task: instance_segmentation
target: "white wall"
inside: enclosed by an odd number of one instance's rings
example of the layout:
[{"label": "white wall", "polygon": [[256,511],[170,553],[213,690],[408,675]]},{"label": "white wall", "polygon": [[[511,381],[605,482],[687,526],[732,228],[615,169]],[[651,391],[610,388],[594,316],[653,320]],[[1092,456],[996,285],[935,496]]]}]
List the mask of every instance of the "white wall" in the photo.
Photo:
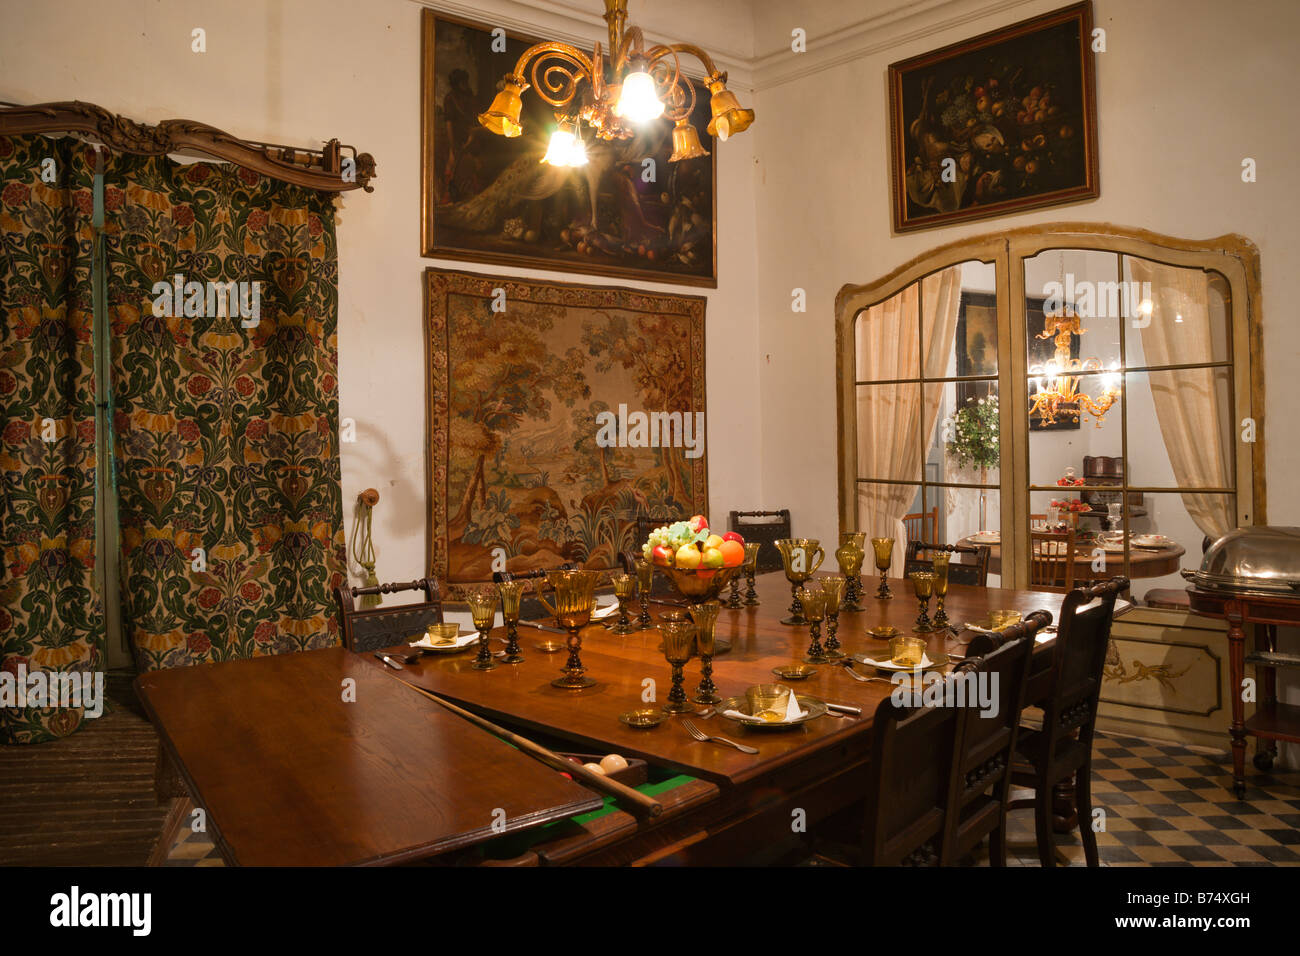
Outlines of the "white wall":
[{"label": "white wall", "polygon": [[[380,580],[408,580],[426,572],[425,388],[422,340],[422,270],[431,265],[535,277],[547,273],[420,258],[420,6],[407,0],[286,0],[282,2],[157,0],[70,0],[58,4],[0,0],[0,99],[20,103],[83,99],[145,123],[178,116],[203,121],[245,138],[312,146],[334,136],[374,155],[379,170],[373,194],[347,193],[338,224],[340,415],[357,421],[357,443],[342,445],[343,501],[348,528],[357,493],[370,485],[381,491],[374,526]],[[752,134],[718,147],[718,290],[706,290],[708,444],[711,511],[720,522],[728,509],[757,507],[760,499],[757,341]],[[633,0],[631,17],[653,35],[671,36],[683,22],[700,24],[688,34],[702,41],[717,35],[720,67],[749,59],[753,29],[743,0],[710,4]],[[576,0],[548,4],[478,0],[443,7],[512,29],[595,39],[605,36],[598,3]],[[700,294],[696,289],[551,273],[559,280],[608,283]],[[195,26],[207,30],[207,54],[192,54],[189,39]]]},{"label": "white wall", "polygon": [[[998,12],[954,24],[954,12],[979,7],[971,3],[864,4],[858,0],[758,0],[756,6],[757,203],[759,232],[760,388],[765,446],[761,489],[768,507],[791,507],[797,534],[832,539],[837,527],[833,300],[841,285],[875,280],[914,256],[963,236],[1064,219],[1112,222],[1195,239],[1239,231],[1261,247],[1267,410],[1265,434],[1272,524],[1300,524],[1300,502],[1287,493],[1300,462],[1300,436],[1284,390],[1300,349],[1300,328],[1289,317],[1290,283],[1300,269],[1300,240],[1292,226],[1300,214],[1300,198],[1291,181],[1300,132],[1290,118],[1296,81],[1292,38],[1300,31],[1300,5],[1287,0],[1249,0],[1227,5],[1210,0],[1095,0],[1095,23],[1107,30],[1108,49],[1097,61],[1101,197],[1096,201],[898,236],[891,235],[886,72],[889,63],[1061,6],[1056,0],[991,4]],[[1242,184],[1239,164],[1246,155],[1258,160],[1259,183]],[[808,53],[789,52],[790,29],[808,28]],[[791,289],[807,290],[808,314],[791,314]],[[863,35],[832,28],[872,18],[876,28]],[[797,443],[802,456],[798,470],[778,451]]]}]

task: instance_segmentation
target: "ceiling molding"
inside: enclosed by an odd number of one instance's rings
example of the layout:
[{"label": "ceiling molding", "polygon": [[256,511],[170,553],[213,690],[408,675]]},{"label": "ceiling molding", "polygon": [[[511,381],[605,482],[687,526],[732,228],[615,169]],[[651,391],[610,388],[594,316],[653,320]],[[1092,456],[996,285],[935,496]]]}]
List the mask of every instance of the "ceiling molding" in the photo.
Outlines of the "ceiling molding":
[{"label": "ceiling molding", "polygon": [[[411,0],[415,5],[463,19],[500,26],[508,31],[563,41],[589,50],[597,39],[607,46],[608,33],[598,0],[498,0],[488,10],[484,2],[466,2],[462,0]],[[639,22],[649,43],[691,42],[704,48],[713,58],[718,68],[728,73],[730,89],[744,91],[752,90],[752,58],[747,52],[720,48],[707,37],[681,36],[661,33],[655,27]],[[681,65],[684,73],[697,78],[704,77],[704,69],[692,58],[682,58]]]},{"label": "ceiling molding", "polygon": [[874,54],[942,33],[954,27],[1031,4],[1039,4],[1042,0],[912,0],[885,13],[852,23],[827,36],[811,36],[807,38],[807,53],[795,54],[787,46],[753,58],[751,72],[755,89],[760,90],[777,86]]}]

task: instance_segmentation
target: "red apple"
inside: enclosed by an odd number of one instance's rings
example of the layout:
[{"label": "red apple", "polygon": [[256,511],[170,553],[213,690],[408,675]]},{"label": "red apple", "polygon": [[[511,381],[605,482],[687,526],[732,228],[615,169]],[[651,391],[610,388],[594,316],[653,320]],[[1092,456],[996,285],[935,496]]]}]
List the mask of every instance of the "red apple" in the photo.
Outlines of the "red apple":
[{"label": "red apple", "polygon": [[688,520],[688,525],[692,531],[697,533],[708,528],[708,522],[704,515],[694,515]]},{"label": "red apple", "polygon": [[735,541],[739,543],[743,546],[745,542],[743,537],[739,534],[735,532],[727,532],[722,536],[724,541]]},{"label": "red apple", "polygon": [[664,546],[657,545],[652,548],[652,560],[654,564],[661,566],[671,566],[672,550]]}]

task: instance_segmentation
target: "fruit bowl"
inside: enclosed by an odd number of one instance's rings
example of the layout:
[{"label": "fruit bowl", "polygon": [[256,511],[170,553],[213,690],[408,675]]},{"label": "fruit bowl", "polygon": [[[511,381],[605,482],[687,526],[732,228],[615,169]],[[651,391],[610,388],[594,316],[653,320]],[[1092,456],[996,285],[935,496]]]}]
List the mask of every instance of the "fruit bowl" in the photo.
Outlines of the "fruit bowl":
[{"label": "fruit bowl", "polygon": [[722,589],[743,569],[738,565],[733,567],[710,569],[686,569],[674,567],[656,566],[656,571],[664,574],[668,577],[677,593],[691,604],[700,604],[715,599]]}]

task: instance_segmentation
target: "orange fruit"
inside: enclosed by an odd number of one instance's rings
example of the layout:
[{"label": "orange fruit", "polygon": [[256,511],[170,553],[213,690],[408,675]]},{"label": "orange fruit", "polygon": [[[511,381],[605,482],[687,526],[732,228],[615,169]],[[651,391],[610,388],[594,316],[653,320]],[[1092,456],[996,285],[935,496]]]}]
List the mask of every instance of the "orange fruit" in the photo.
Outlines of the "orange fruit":
[{"label": "orange fruit", "polygon": [[734,567],[743,563],[745,555],[744,546],[739,542],[732,540],[725,540],[718,546],[718,550],[722,553],[724,567]]}]

